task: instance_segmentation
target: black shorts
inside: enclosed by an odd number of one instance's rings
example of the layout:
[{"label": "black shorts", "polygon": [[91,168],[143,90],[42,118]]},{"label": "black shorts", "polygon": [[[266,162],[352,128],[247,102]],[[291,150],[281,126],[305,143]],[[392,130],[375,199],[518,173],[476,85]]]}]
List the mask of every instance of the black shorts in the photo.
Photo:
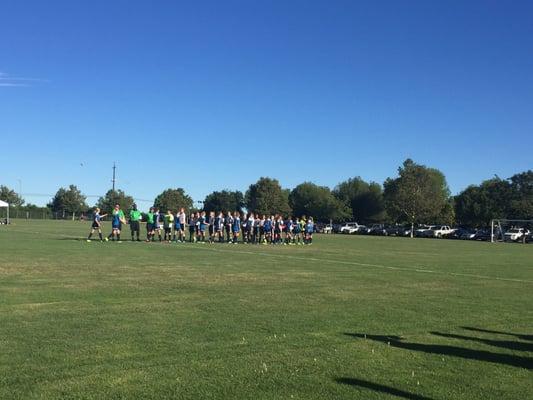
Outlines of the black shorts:
[{"label": "black shorts", "polygon": [[138,232],[140,229],[140,225],[139,221],[130,221],[130,228],[132,232]]},{"label": "black shorts", "polygon": [[164,232],[167,233],[171,233],[172,228],[169,226],[165,226],[164,228]]},{"label": "black shorts", "polygon": [[95,222],[93,222],[91,226],[93,230],[94,229],[100,229],[100,225],[99,225]]},{"label": "black shorts", "polygon": [[148,223],[147,222],[146,227],[147,232],[152,232],[154,229],[154,224],[152,223]]}]

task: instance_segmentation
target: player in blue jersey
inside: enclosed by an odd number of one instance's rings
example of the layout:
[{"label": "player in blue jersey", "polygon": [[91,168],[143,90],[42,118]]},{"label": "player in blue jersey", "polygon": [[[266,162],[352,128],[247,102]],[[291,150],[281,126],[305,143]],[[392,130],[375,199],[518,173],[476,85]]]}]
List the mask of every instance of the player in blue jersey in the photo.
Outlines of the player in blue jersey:
[{"label": "player in blue jersey", "polygon": [[101,242],[102,240],[103,242],[102,229],[101,231],[102,224],[101,219],[105,217],[107,214],[100,215],[100,210],[99,208],[95,208],[93,216],[93,221],[91,226],[91,230],[88,236],[87,241],[87,242],[91,242],[91,238],[94,232],[97,231]]},{"label": "player in blue jersey", "polygon": [[241,229],[241,226],[240,213],[236,211],[234,213],[232,225],[233,240],[232,242],[233,244],[237,244]]},{"label": "player in blue jersey", "polygon": [[121,235],[121,229],[123,224],[126,224],[125,216],[124,212],[120,209],[120,205],[116,204],[113,211],[112,212],[112,234],[113,240],[118,240],[116,241],[121,242],[120,233]]},{"label": "player in blue jersey", "polygon": [[305,243],[309,245],[312,244],[313,235],[314,231],[314,223],[312,218],[310,217],[307,222],[305,226]]},{"label": "player in blue jersey", "polygon": [[202,211],[199,216],[198,219],[197,226],[198,224],[198,239],[200,243],[205,243],[205,233],[208,223],[208,219],[207,219],[205,211]]},{"label": "player in blue jersey", "polygon": [[273,216],[266,218],[264,224],[264,244],[268,244],[272,243],[272,231],[273,227],[272,223],[273,219]]},{"label": "player in blue jersey", "polygon": [[217,216],[214,219],[214,229],[215,239],[218,239],[219,244],[220,243],[224,241],[223,233],[224,225],[224,216],[222,212],[219,212]]}]

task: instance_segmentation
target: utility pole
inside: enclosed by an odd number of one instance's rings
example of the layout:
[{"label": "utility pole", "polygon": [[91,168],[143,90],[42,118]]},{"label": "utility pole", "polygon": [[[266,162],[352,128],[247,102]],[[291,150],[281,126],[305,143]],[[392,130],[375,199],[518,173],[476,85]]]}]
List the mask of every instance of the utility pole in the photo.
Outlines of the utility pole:
[{"label": "utility pole", "polygon": [[112,190],[115,191],[115,181],[116,181],[115,177],[116,169],[116,165],[114,161],[113,165],[113,169],[112,186]]}]

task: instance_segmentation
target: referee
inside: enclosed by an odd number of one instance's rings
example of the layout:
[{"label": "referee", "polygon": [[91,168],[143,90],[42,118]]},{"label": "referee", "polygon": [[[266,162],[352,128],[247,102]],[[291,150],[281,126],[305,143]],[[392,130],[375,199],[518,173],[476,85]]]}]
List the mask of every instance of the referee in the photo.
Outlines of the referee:
[{"label": "referee", "polygon": [[142,216],[141,212],[137,209],[137,205],[133,204],[129,214],[130,219],[131,239],[133,241],[135,241],[135,235],[136,237],[136,241],[141,241],[139,237],[140,233],[140,221],[142,217]]}]

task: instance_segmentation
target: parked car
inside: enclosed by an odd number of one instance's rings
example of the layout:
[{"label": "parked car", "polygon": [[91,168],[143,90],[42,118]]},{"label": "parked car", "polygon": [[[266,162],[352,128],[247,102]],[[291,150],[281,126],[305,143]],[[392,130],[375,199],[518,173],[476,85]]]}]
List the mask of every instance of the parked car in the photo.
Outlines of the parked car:
[{"label": "parked car", "polygon": [[476,233],[477,235],[478,230],[472,229],[459,229],[455,231],[453,235],[455,235],[458,239],[465,240],[471,240],[475,239]]},{"label": "parked car", "polygon": [[387,235],[387,231],[385,225],[383,224],[375,224],[368,228],[366,233],[372,235],[381,235],[385,236]]},{"label": "parked car", "polygon": [[474,238],[476,240],[486,241],[490,241],[491,239],[491,233],[490,229],[481,229],[477,230],[475,235]]},{"label": "parked car", "polygon": [[353,234],[357,232],[362,226],[363,225],[360,225],[356,222],[347,222],[349,223],[345,223],[340,229],[340,233],[349,234]]},{"label": "parked car", "polygon": [[504,240],[507,241],[517,241],[521,240],[524,235],[529,235],[530,231],[524,228],[513,228],[508,231],[504,233]]},{"label": "parked car", "polygon": [[430,232],[427,233],[429,237],[439,238],[443,238],[446,237],[454,232],[454,229],[446,225],[438,225],[431,228]]},{"label": "parked car", "polygon": [[432,230],[435,226],[433,225],[421,225],[415,230],[414,235],[416,237],[433,237]]},{"label": "parked car", "polygon": [[326,224],[323,228],[323,233],[328,234],[334,233],[333,232],[333,226],[330,224]]}]

